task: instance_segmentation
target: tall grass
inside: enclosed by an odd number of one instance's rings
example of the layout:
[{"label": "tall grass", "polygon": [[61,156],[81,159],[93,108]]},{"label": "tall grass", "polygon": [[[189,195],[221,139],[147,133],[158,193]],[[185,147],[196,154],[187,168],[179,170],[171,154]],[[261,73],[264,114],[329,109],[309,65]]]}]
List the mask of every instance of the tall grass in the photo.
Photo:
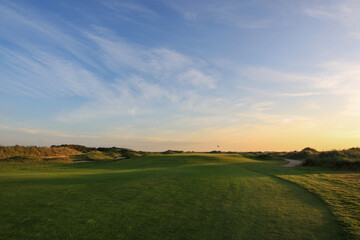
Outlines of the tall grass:
[{"label": "tall grass", "polygon": [[285,158],[292,159],[301,160],[306,159],[310,157],[319,153],[318,151],[312,148],[308,147],[306,148],[305,148],[299,152],[298,151],[290,152],[285,155]]},{"label": "tall grass", "polygon": [[338,151],[340,150],[336,150],[321,152],[317,154],[310,156],[305,159],[304,165],[313,166],[320,166],[330,168],[338,169],[359,170],[360,168],[360,148],[349,148],[351,149],[344,150]]},{"label": "tall grass", "polygon": [[308,147],[300,151],[284,152],[254,152],[242,153],[245,157],[254,159],[259,160],[271,160],[290,159],[303,160],[303,165],[311,166],[315,166],[334,169],[345,170],[360,170],[360,148],[352,148],[344,150],[338,150],[326,151],[320,152],[312,148]]},{"label": "tall grass", "polygon": [[76,161],[88,160],[91,161],[98,160],[111,159],[120,156],[112,153],[106,153],[99,151],[95,151],[97,150],[85,153],[78,155],[73,156],[73,159]]},{"label": "tall grass", "polygon": [[[132,150],[132,149],[123,148],[115,147],[88,147],[80,145],[72,144],[64,144],[62,145],[54,145],[51,147],[58,148],[65,147],[77,150],[78,151],[85,154],[95,152],[99,155],[99,151],[107,156],[116,157],[123,157],[128,158],[138,156],[146,155],[147,153],[145,152]],[[90,154],[90,158],[92,154]],[[100,159],[102,158],[100,155]]]},{"label": "tall grass", "polygon": [[0,159],[16,157],[43,157],[62,156],[66,156],[80,154],[82,153],[78,151],[70,148],[64,147],[48,147],[26,146],[20,146],[17,145],[13,146],[0,146]]}]

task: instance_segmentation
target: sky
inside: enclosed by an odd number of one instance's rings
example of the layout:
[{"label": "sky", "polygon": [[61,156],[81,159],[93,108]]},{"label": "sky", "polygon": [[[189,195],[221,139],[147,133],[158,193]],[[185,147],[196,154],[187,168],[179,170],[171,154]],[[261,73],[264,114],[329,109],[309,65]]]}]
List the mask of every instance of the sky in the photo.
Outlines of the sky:
[{"label": "sky", "polygon": [[196,0],[167,0],[137,1],[94,0],[82,1],[0,0],[0,145],[29,145],[48,146],[54,144],[80,144],[90,146],[116,146],[148,151],[161,151],[169,149],[192,151],[282,151],[299,150],[309,146],[320,150],[339,149],[360,146],[360,0]]}]

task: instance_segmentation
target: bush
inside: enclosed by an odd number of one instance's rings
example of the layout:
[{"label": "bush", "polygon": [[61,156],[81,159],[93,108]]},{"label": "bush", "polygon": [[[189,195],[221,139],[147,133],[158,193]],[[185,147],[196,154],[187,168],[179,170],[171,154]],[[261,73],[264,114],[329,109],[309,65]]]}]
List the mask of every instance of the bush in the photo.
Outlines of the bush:
[{"label": "bush", "polygon": [[221,153],[221,151],[214,150],[210,152],[208,153]]}]

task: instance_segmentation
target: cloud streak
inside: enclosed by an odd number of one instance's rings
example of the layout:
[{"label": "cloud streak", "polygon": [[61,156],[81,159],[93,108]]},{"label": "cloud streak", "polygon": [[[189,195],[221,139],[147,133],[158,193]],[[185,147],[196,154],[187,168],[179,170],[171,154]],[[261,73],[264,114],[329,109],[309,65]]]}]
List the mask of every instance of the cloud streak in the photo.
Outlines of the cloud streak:
[{"label": "cloud streak", "polygon": [[[81,97],[88,100],[83,106],[70,112],[61,112],[57,119],[63,121],[79,121],[110,117],[122,115],[132,115],[141,112],[147,112],[148,102],[157,101],[164,105],[179,104],[183,101],[187,101],[185,92],[191,92],[197,89],[215,89],[216,79],[207,72],[207,63],[202,60],[188,56],[167,48],[151,48],[130,43],[108,29],[101,27],[95,27],[80,30],[76,27],[71,28],[77,30],[79,34],[71,35],[61,28],[38,17],[33,18],[32,13],[23,16],[18,13],[25,11],[18,6],[13,4],[11,7],[1,6],[2,12],[6,14],[6,18],[12,20],[19,32],[25,28],[29,31],[40,34],[44,34],[46,38],[53,40],[51,45],[38,46],[36,38],[31,42],[13,41],[12,46],[0,48],[2,55],[6,60],[6,64],[2,68],[3,75],[0,82],[1,90],[37,98],[59,98],[69,96]],[[149,12],[134,5],[119,6],[128,8],[132,11]],[[61,47],[62,52],[57,52],[54,48],[53,43],[57,47]],[[9,36],[8,40],[13,40],[17,36]],[[178,89],[184,89],[180,93]],[[157,109],[149,109],[153,111]]]},{"label": "cloud streak", "polygon": [[[239,28],[248,29],[259,29],[266,28],[270,27],[273,23],[268,19],[264,17],[260,18],[259,16],[254,17],[253,15],[247,13],[245,10],[248,7],[255,7],[248,3],[241,2],[235,1],[227,0],[222,2],[212,1],[185,1],[185,5],[184,3],[179,4],[179,3],[167,1],[166,3],[174,10],[180,14],[183,18],[189,21],[205,21],[214,22],[225,25],[234,26]],[[265,4],[260,4],[263,5],[264,10],[265,8]],[[256,7],[260,8],[259,6]]]},{"label": "cloud streak", "polygon": [[360,28],[358,24],[360,20],[359,12],[360,10],[360,5],[359,1],[353,0],[341,0],[343,1],[336,0],[332,0],[334,1],[329,1],[324,4],[321,2],[315,4],[311,7],[312,8],[308,7],[304,9],[304,13],[309,16],[315,18],[322,20],[328,20],[342,24],[346,28],[350,35],[360,40]]},{"label": "cloud streak", "polygon": [[[78,3],[57,12],[28,2],[22,4],[6,1],[0,2],[0,101],[0,110],[6,112],[0,116],[1,130],[20,134],[84,141],[91,138],[93,142],[108,141],[131,142],[135,144],[173,146],[178,143],[185,147],[187,141],[198,146],[212,146],[218,139],[231,145],[231,141],[243,144],[245,140],[239,140],[247,136],[255,142],[261,140],[261,131],[268,133],[267,137],[279,130],[286,138],[286,128],[292,128],[290,133],[299,134],[301,129],[310,137],[313,129],[323,129],[321,122],[338,115],[346,120],[348,126],[354,127],[359,118],[360,60],[353,49],[349,54],[352,58],[328,57],[332,48],[317,51],[312,44],[326,30],[325,23],[345,29],[350,33],[357,33],[357,14],[358,4],[353,1],[332,1],[326,5],[321,2],[297,2],[290,6],[283,1],[276,1],[281,8],[262,1],[209,1],[172,3],[160,1],[155,4],[146,2],[95,1],[96,10]],[[340,120],[333,120],[326,127],[340,129]],[[92,15],[80,14],[79,6],[85,7]],[[305,55],[312,46],[315,57]],[[290,21],[283,24],[285,18]],[[91,132],[88,137],[84,132]]]}]

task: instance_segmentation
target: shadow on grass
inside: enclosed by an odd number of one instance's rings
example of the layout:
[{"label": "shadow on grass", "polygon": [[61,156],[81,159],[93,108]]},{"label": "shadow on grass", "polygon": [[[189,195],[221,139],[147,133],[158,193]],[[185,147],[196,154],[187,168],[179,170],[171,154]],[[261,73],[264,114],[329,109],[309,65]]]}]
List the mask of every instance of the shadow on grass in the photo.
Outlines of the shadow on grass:
[{"label": "shadow on grass", "polygon": [[224,166],[241,167],[261,172],[267,175],[269,174],[286,175],[299,175],[312,173],[313,174],[320,173],[324,174],[327,173],[332,174],[357,173],[360,171],[341,170],[343,171],[310,166],[299,166],[292,168],[285,168],[280,166],[288,162],[279,159],[263,160],[247,158],[239,154],[235,155],[203,154],[198,155],[192,154],[187,155],[181,154],[174,154],[167,156],[162,155],[147,157],[141,157],[132,159],[118,160],[110,160],[87,163],[69,164],[65,164],[61,167],[72,169],[91,169],[116,170],[114,169],[122,170],[124,169],[129,170],[154,168],[154,166],[161,168],[190,168],[195,167],[202,168],[208,167],[208,168]]},{"label": "shadow on grass", "polygon": [[[280,160],[270,160],[262,161],[244,158],[238,155],[213,155],[207,154],[193,155],[175,155],[163,156],[140,157],[132,159],[120,160],[107,160],[87,163],[65,164],[59,164],[60,169],[50,170],[42,169],[38,173],[37,171],[31,172],[28,176],[19,178],[2,178],[2,182],[6,184],[23,184],[28,185],[35,184],[56,185],[79,184],[95,184],[108,181],[118,184],[134,181],[143,181],[148,179],[160,177],[191,178],[212,178],[217,177],[221,178],[226,177],[250,178],[269,177],[277,178],[281,175],[327,174],[344,174],[344,171],[337,171],[312,167],[298,166],[294,168],[285,168],[281,166],[284,162]],[[42,175],[44,171],[50,175]]]}]

